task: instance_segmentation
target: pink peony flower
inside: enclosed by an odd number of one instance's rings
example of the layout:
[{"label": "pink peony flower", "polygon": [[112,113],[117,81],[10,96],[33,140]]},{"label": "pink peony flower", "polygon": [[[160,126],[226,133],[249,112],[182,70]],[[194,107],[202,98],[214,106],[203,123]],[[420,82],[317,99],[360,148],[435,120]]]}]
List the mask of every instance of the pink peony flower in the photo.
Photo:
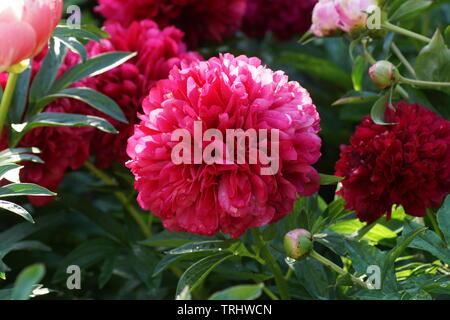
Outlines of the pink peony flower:
[{"label": "pink peony flower", "polygon": [[339,15],[340,23],[340,28],[346,32],[352,32],[352,30],[359,28],[366,28],[367,20],[368,16],[368,12],[372,12],[378,5],[378,0],[335,0],[335,8]]},{"label": "pink peony flower", "polygon": [[425,216],[425,208],[439,207],[444,198],[450,191],[450,122],[422,106],[405,102],[400,102],[394,106],[396,112],[387,107],[386,116],[386,121],[396,125],[377,125],[368,117],[364,119],[351,138],[349,146],[343,146],[340,159],[336,164],[336,175],[344,177],[340,193],[346,201],[346,207],[350,210],[355,210],[359,220],[372,223],[385,214],[390,217],[391,209],[394,204],[403,206],[407,214],[414,216]]},{"label": "pink peony flower", "polygon": [[312,11],[318,0],[248,0],[247,9],[243,25],[243,29],[248,36],[255,37],[260,37],[270,31],[274,33],[280,40],[287,40],[296,35],[302,34],[310,28]]},{"label": "pink peony flower", "polygon": [[102,14],[108,21],[118,22],[125,26],[129,25],[134,21],[138,21],[146,19],[151,19],[157,22],[162,28],[172,24],[178,27],[186,33],[188,43],[195,48],[200,40],[208,40],[217,42],[221,42],[223,38],[231,35],[239,29],[244,14],[247,0],[231,0],[227,1],[219,0],[136,0],[132,1],[128,0],[99,0],[99,5],[95,10]]},{"label": "pink peony flower", "polygon": [[187,52],[186,47],[182,40],[183,33],[174,27],[167,27],[160,30],[154,21],[144,20],[139,22],[134,22],[127,28],[123,27],[118,23],[106,23],[105,30],[110,34],[112,38],[102,40],[102,45],[93,42],[87,45],[90,57],[107,52],[116,51],[137,52],[137,56],[126,63],[112,70],[98,76],[82,81],[82,85],[92,88],[108,96],[117,102],[122,109],[129,123],[125,124],[104,115],[91,109],[87,112],[99,116],[104,117],[113,124],[120,134],[115,135],[97,131],[91,145],[92,154],[96,157],[96,165],[101,168],[109,167],[112,162],[117,161],[123,164],[129,159],[126,153],[127,140],[133,133],[134,124],[138,123],[137,113],[141,111],[142,101],[158,80],[166,78],[173,67],[202,58],[197,53]]},{"label": "pink peony flower", "polygon": [[322,37],[329,36],[336,32],[339,28],[339,15],[335,8],[335,0],[320,0],[314,8],[312,15],[312,22],[311,31],[318,37]]},{"label": "pink peony flower", "polygon": [[63,4],[63,0],[16,0],[12,1],[0,1],[0,39],[1,43],[0,50],[0,73],[5,71],[10,67],[22,61],[33,57],[39,53],[47,43],[54,29],[57,25],[61,17]]},{"label": "pink peony flower", "polygon": [[[237,238],[248,229],[275,222],[291,212],[298,193],[303,196],[311,195],[319,190],[319,175],[311,165],[320,158],[319,116],[308,92],[296,82],[289,82],[287,76],[281,71],[275,72],[261,65],[260,59],[227,54],[203,62],[199,61],[180,69],[174,67],[168,79],[158,82],[144,102],[141,123],[135,127],[134,135],[129,139],[127,151],[131,159],[127,164],[135,176],[135,186],[139,193],[138,200],[141,207],[160,217],[165,227],[171,230],[211,235],[221,231]],[[247,161],[243,164],[222,162],[211,164],[175,164],[172,160],[172,152],[177,143],[171,140],[175,130],[184,129],[192,134],[198,120],[204,129],[217,129],[225,135],[227,129],[272,129],[279,133],[279,170],[273,175],[261,175],[261,169],[266,167],[259,159],[254,165]],[[203,150],[208,147],[209,143],[203,143]],[[245,153],[250,153],[248,146]]]}]

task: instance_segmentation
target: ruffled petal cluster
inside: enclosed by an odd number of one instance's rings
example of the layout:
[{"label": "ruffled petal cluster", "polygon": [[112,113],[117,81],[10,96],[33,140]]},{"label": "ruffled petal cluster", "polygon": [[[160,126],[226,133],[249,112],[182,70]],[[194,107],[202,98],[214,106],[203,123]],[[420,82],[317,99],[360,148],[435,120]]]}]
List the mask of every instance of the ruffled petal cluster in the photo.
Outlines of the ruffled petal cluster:
[{"label": "ruffled petal cluster", "polygon": [[184,33],[174,27],[159,28],[155,22],[148,20],[134,22],[128,27],[124,27],[118,23],[107,23],[105,29],[112,37],[102,40],[101,44],[93,42],[87,45],[90,58],[103,53],[117,51],[136,52],[137,56],[116,68],[103,74],[82,81],[82,85],[89,87],[106,95],[115,101],[121,108],[129,123],[123,123],[92,110],[88,113],[105,118],[113,124],[119,133],[114,135],[98,131],[91,144],[92,153],[96,159],[96,165],[101,168],[108,167],[112,162],[117,161],[123,164],[129,159],[126,154],[126,145],[128,138],[132,135],[134,126],[138,121],[137,114],[141,109],[142,101],[157,81],[165,78],[169,75],[169,71],[175,66],[179,66],[183,63],[187,64],[198,59],[202,59],[200,55],[194,52],[187,52],[185,44],[182,40]]},{"label": "ruffled petal cluster", "polygon": [[[183,68],[173,68],[168,79],[160,81],[144,102],[142,120],[129,140],[127,151],[131,159],[127,164],[135,176],[135,186],[139,193],[138,200],[141,207],[160,217],[165,227],[171,230],[211,235],[221,231],[237,238],[248,229],[275,222],[291,212],[297,195],[307,196],[319,191],[319,175],[312,166],[320,157],[319,116],[307,91],[296,82],[289,82],[287,76],[281,71],[275,72],[261,65],[260,59],[226,54],[203,62],[195,62]],[[279,170],[273,175],[261,175],[261,168],[268,167],[259,160],[253,164],[249,161],[240,164],[236,161],[194,164],[185,163],[177,164],[173,161],[172,152],[176,145],[172,136],[177,129],[184,129],[194,137],[195,126],[200,121],[203,131],[217,128],[225,137],[227,129],[255,130],[264,129],[279,132]],[[205,150],[211,143],[195,141]]]},{"label": "ruffled petal cluster", "polygon": [[95,9],[109,21],[113,21],[118,22],[125,26],[129,25],[134,21],[149,19],[156,21],[161,27],[165,27],[169,25],[174,25],[182,30],[186,32],[187,42],[193,47],[197,46],[198,42],[202,40],[221,42],[223,38],[231,35],[239,29],[245,12],[247,0],[231,0],[227,1],[219,0],[136,0],[132,1],[126,0],[99,0],[99,6]]},{"label": "ruffled petal cluster", "polygon": [[444,198],[450,191],[450,122],[422,106],[405,102],[401,102],[394,106],[395,112],[388,107],[385,121],[394,125],[377,125],[369,118],[365,118],[356,130],[350,141],[350,145],[342,147],[341,156],[336,165],[336,175],[344,177],[340,193],[346,201],[347,208],[355,211],[361,221],[372,222],[386,214],[390,217],[392,205],[402,205],[406,213],[413,216],[424,216],[427,208],[439,207]]}]

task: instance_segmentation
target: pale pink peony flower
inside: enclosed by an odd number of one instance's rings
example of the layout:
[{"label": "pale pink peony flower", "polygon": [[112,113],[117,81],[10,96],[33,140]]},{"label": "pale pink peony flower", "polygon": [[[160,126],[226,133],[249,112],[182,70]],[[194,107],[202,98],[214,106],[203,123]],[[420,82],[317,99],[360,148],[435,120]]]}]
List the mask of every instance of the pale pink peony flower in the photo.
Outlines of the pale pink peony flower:
[{"label": "pale pink peony flower", "polygon": [[[138,200],[141,207],[160,217],[165,227],[171,230],[211,235],[221,231],[237,238],[248,229],[275,222],[291,212],[297,195],[306,196],[314,194],[319,188],[319,175],[312,166],[320,157],[321,140],[317,134],[319,130],[319,116],[308,92],[296,82],[292,81],[281,71],[275,72],[261,65],[260,59],[226,54],[206,61],[195,62],[188,66],[172,69],[169,79],[158,82],[144,102],[141,123],[135,127],[134,135],[129,139],[127,151],[131,159],[127,164],[135,176],[135,186],[139,193]],[[175,164],[172,160],[172,151],[178,143],[170,140],[177,129],[184,129],[193,135],[195,121],[200,121],[204,129],[218,129],[225,137],[227,129],[273,129],[279,132],[279,171],[274,175],[261,175],[261,168],[265,167],[260,161],[255,164],[220,163],[216,164]],[[209,144],[203,143],[203,151]]]},{"label": "pale pink peony flower", "polygon": [[368,13],[373,11],[374,9],[378,7],[378,0],[335,0],[335,8],[339,15],[340,23],[340,28],[348,33],[357,28],[365,28],[367,23]]},{"label": "pale pink peony flower", "polygon": [[311,30],[315,36],[320,37],[330,36],[338,30],[340,21],[338,12],[336,11],[335,4],[335,0],[320,0],[314,8],[312,15],[312,23]]},{"label": "pale pink peony flower", "polygon": [[0,4],[0,72],[4,72],[10,67],[22,61],[33,57],[39,53],[47,43],[54,29],[57,25],[61,17],[63,4],[63,0],[18,0],[8,1],[2,0]]}]

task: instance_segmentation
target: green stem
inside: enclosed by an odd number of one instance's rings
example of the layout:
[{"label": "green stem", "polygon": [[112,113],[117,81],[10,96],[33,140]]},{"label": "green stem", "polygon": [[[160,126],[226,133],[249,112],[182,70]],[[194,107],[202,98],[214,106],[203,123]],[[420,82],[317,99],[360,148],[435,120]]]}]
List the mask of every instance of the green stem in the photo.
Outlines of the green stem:
[{"label": "green stem", "polygon": [[264,286],[263,289],[263,290],[267,295],[268,296],[273,300],[280,300],[271,290]]},{"label": "green stem", "polygon": [[432,225],[434,230],[438,235],[441,239],[445,240],[444,236],[438,225],[437,221],[433,212],[431,209],[427,208],[426,211],[427,216],[431,222]]},{"label": "green stem", "polygon": [[450,82],[443,82],[425,81],[421,80],[411,79],[401,76],[400,79],[400,83],[401,83],[418,86],[427,87],[450,87]]},{"label": "green stem", "polygon": [[398,26],[394,25],[387,21],[385,21],[381,26],[385,29],[392,32],[404,35],[405,36],[416,39],[420,41],[428,43],[431,42],[431,39],[422,35],[403,28]]},{"label": "green stem", "polygon": [[15,89],[19,76],[19,74],[13,73],[9,73],[8,75],[8,79],[7,83],[2,99],[0,106],[0,133],[3,132],[3,129],[7,116],[12,100]]},{"label": "green stem", "polygon": [[271,270],[274,276],[277,287],[281,297],[281,299],[286,300],[290,300],[290,297],[288,289],[287,283],[281,270],[281,269],[276,260],[263,240],[260,232],[258,228],[252,229],[253,235],[257,245],[261,251],[262,257]]},{"label": "green stem", "polygon": [[415,78],[417,78],[416,73],[414,69],[406,58],[402,53],[395,43],[393,43],[392,42],[391,47],[394,53],[402,63],[407,69],[411,75]]},{"label": "green stem", "polygon": [[[127,197],[122,191],[117,191],[113,193],[126,210],[133,218],[136,222],[140,228],[145,237],[151,237],[151,231],[147,224],[142,218],[140,214],[133,205],[131,205]],[[90,162],[86,162],[85,167],[92,173],[101,179],[106,185],[113,186],[117,186],[116,181],[107,174],[101,170],[97,168]]]},{"label": "green stem", "polygon": [[366,283],[358,278],[347,272],[343,269],[318,253],[316,251],[312,250],[309,254],[309,256],[325,266],[329,268],[333,271],[341,275],[346,276],[350,276],[352,282],[362,287],[367,289],[368,287]]}]

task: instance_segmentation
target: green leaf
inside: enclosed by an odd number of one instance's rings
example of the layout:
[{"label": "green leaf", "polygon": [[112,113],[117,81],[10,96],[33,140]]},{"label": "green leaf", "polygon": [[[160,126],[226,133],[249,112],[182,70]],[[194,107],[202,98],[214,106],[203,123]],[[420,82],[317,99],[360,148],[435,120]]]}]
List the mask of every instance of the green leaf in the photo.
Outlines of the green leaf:
[{"label": "green leaf", "polygon": [[80,43],[76,38],[70,37],[62,37],[58,36],[54,38],[56,38],[60,41],[73,52],[77,53],[81,58],[84,63],[87,59],[87,51],[83,44]]},{"label": "green leaf", "polygon": [[128,123],[128,122],[122,110],[116,102],[107,96],[89,88],[77,87],[75,88],[71,88],[65,89],[57,93],[41,98],[37,103],[36,109],[41,110],[47,105],[53,101],[59,98],[69,98],[77,100],[84,102],[99,111],[119,121],[124,123]]},{"label": "green leaf", "polygon": [[312,299],[327,300],[331,299],[332,295],[332,285],[326,270],[324,266],[316,261],[310,258],[306,258],[306,259],[295,262],[294,267],[295,275],[299,282],[306,290]]},{"label": "green leaf", "polygon": [[20,139],[25,133],[32,129],[39,127],[94,127],[104,132],[111,133],[117,133],[117,130],[106,120],[100,117],[76,114],[53,112],[45,112],[36,115],[27,122],[25,123],[12,125],[13,129],[19,134],[16,139]]},{"label": "green leaf", "polygon": [[50,42],[49,50],[43,62],[41,67],[38,72],[34,78],[30,90],[30,94],[29,98],[30,102],[30,109],[27,113],[33,115],[33,103],[37,101],[41,97],[47,95],[55,80],[58,74],[60,67],[66,56],[67,52],[67,47],[60,42],[59,40],[52,38]]},{"label": "green leaf", "polygon": [[257,285],[242,285],[231,287],[227,289],[214,293],[208,300],[256,300],[261,296],[263,287],[262,283]]},{"label": "green leaf", "polygon": [[181,261],[191,259],[197,259],[201,257],[203,257],[209,253],[207,252],[199,252],[195,253],[179,255],[164,255],[163,257],[158,263],[155,267],[153,273],[152,277],[158,276],[159,274],[167,269],[173,265]]},{"label": "green leaf", "polygon": [[26,220],[32,223],[34,223],[34,221],[32,217],[28,211],[22,207],[14,203],[8,201],[0,200],[0,208],[1,208],[8,211],[18,215],[22,217]]},{"label": "green leaf", "polygon": [[47,189],[32,183],[14,183],[10,184],[0,187],[0,198],[15,196],[55,196],[57,193],[52,192]]},{"label": "green leaf", "polygon": [[332,106],[335,106],[351,104],[358,104],[371,103],[376,101],[379,99],[379,95],[375,93],[361,91],[357,92],[352,91],[344,97],[341,98],[332,103]]},{"label": "green leaf", "polygon": [[54,30],[53,35],[53,36],[60,37],[73,37],[78,39],[82,39],[94,41],[101,44],[101,40],[100,36],[95,33],[89,31],[84,29],[72,28],[66,26],[62,26],[60,25]]},{"label": "green leaf", "polygon": [[441,208],[438,210],[437,215],[437,219],[439,226],[439,227],[444,235],[445,238],[448,246],[450,246],[450,195],[447,195]]},{"label": "green leaf", "polygon": [[21,121],[27,104],[28,93],[29,89],[30,81],[32,70],[31,63],[26,70],[20,74],[17,82],[12,101],[11,106],[8,112],[8,118],[10,123],[13,123]]},{"label": "green leaf", "polygon": [[306,54],[294,52],[286,52],[279,58],[280,62],[289,65],[303,72],[335,85],[340,88],[350,89],[352,86],[352,81],[348,73],[334,63],[328,60],[315,57]]},{"label": "green leaf", "polygon": [[352,76],[352,81],[354,90],[357,91],[361,91],[362,89],[362,83],[367,66],[367,61],[362,57],[364,56],[359,55],[355,60],[353,64],[351,78]]},{"label": "green leaf", "polygon": [[[369,240],[377,243],[384,239],[389,239],[396,238],[397,234],[388,228],[380,224],[376,224],[369,232],[364,235],[363,239]],[[351,219],[353,220],[348,220],[340,222],[331,226],[330,229],[331,230],[338,233],[351,235],[356,232],[360,229],[366,225],[357,219]]]},{"label": "green leaf", "polygon": [[386,123],[384,119],[385,115],[386,107],[390,99],[389,98],[389,92],[378,99],[373,106],[371,110],[371,117],[373,121],[377,124],[382,125],[390,125],[390,123]]},{"label": "green leaf", "polygon": [[148,239],[139,242],[140,244],[153,247],[176,247],[181,246],[188,243],[196,242],[200,241],[211,240],[211,237],[202,236],[194,234],[186,233],[182,233],[165,230],[155,235]]},{"label": "green leaf", "polygon": [[16,170],[24,167],[13,163],[8,163],[10,164],[0,164],[0,180],[3,180],[7,174],[14,170]]},{"label": "green leaf", "polygon": [[401,20],[412,19],[427,9],[432,5],[433,1],[419,0],[408,0],[401,4],[399,8],[388,18],[392,22],[400,21]]},{"label": "green leaf", "polygon": [[320,174],[320,185],[329,185],[336,184],[345,179],[342,177],[334,176],[332,175]]},{"label": "green leaf", "polygon": [[171,250],[165,253],[171,255],[177,255],[190,253],[201,252],[218,252],[228,250],[231,246],[236,244],[239,240],[213,240],[211,241],[197,242],[186,244],[180,247]]},{"label": "green leaf", "polygon": [[111,258],[106,259],[102,265],[100,270],[100,274],[98,279],[99,283],[99,288],[101,289],[108,283],[112,276],[113,272],[116,262],[116,256],[109,257]]},{"label": "green leaf", "polygon": [[[450,51],[446,45],[444,39],[439,30],[437,30],[434,35],[431,42],[421,50],[415,62],[414,68],[420,81],[421,80],[443,82],[450,82]],[[439,88],[448,94],[450,94],[450,88]]]},{"label": "green leaf", "polygon": [[[410,248],[413,248],[427,251],[447,264],[450,264],[450,252],[449,248],[439,236],[431,230],[428,230],[416,237],[409,245]],[[411,221],[408,221],[405,226],[404,231],[406,234],[415,230],[421,229],[421,226]]]},{"label": "green leaf", "polygon": [[11,296],[12,300],[28,300],[32,292],[34,284],[35,285],[40,281],[41,281],[45,273],[45,269],[44,265],[40,264],[37,264],[30,266],[23,270],[18,276],[13,289]]},{"label": "green leaf", "polygon": [[226,253],[217,253],[204,258],[195,263],[186,270],[181,277],[178,283],[176,293],[177,297],[186,287],[189,293],[197,288],[203,281],[217,266],[231,257],[233,255]]},{"label": "green leaf", "polygon": [[86,62],[76,65],[63,74],[54,84],[49,92],[55,93],[59,92],[59,91],[84,78],[91,77],[98,75],[115,68],[120,65],[137,55],[136,53],[118,52],[111,52],[109,53],[104,53],[86,61]]}]

